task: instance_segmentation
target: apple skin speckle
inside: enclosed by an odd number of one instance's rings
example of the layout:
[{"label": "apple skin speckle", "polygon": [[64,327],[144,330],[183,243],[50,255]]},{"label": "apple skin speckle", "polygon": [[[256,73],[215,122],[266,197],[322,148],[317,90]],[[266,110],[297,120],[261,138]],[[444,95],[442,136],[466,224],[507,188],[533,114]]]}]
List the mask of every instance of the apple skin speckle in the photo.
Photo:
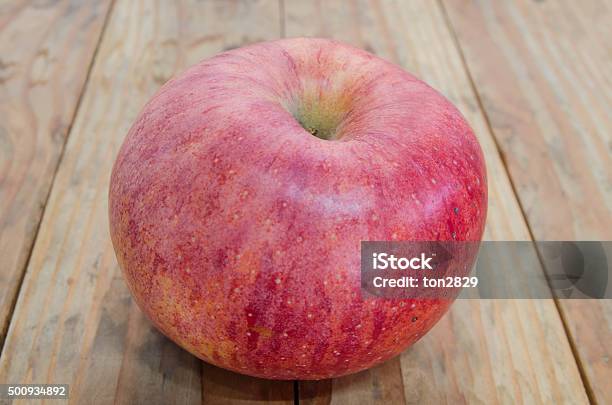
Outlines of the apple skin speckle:
[{"label": "apple skin speckle", "polygon": [[[298,38],[258,44],[226,52],[201,62],[166,84],[146,105],[129,132],[114,165],[110,184],[109,213],[112,242],[128,285],[139,306],[164,334],[203,360],[234,371],[260,377],[280,379],[321,379],[357,372],[394,357],[427,332],[449,308],[451,300],[405,300],[363,299],[360,290],[360,240],[481,240],[488,205],[484,159],[474,134],[457,109],[436,91],[398,67],[361,50],[334,41]],[[330,139],[319,139],[301,125],[296,117],[323,126]]]}]

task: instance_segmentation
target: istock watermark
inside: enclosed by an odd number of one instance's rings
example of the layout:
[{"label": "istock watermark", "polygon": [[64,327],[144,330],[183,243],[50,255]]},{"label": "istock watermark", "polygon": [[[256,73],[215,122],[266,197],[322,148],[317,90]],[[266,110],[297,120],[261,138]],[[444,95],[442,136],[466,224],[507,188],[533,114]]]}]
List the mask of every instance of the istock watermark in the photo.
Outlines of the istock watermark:
[{"label": "istock watermark", "polygon": [[399,242],[375,241],[361,243],[361,286],[363,295],[395,299],[483,298],[524,299],[560,298],[565,299],[612,299],[611,273],[612,253],[612,241],[556,241],[552,242],[506,241],[465,242],[451,241],[405,241]]},{"label": "istock watermark", "polygon": [[396,257],[392,254],[382,253],[373,253],[373,269],[378,269],[382,270],[387,269],[399,270],[414,269],[414,270],[425,269],[434,270],[430,263],[433,259],[433,257],[428,257],[422,252],[420,257],[414,257],[410,258],[402,257]]}]

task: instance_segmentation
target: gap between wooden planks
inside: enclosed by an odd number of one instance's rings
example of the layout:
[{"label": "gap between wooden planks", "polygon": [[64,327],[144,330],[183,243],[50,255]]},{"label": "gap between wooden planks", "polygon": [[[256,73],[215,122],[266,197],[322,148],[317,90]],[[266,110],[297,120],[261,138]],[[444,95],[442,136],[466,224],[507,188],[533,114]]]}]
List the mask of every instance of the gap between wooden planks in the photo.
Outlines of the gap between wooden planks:
[{"label": "gap between wooden planks", "polygon": [[0,4],[0,264],[0,349],[3,343],[17,295],[49,192],[62,152],[66,136],[74,117],[100,36],[110,8],[111,0],[78,2],[74,1],[34,2],[11,0]]}]

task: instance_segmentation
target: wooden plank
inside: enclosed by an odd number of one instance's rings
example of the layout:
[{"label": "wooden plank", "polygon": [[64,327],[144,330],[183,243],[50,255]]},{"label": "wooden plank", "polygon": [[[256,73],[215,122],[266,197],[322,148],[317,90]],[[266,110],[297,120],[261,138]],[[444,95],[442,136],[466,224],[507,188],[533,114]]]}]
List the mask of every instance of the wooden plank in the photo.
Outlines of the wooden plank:
[{"label": "wooden plank", "polygon": [[[197,61],[223,49],[279,36],[280,29],[278,1],[272,0],[223,2],[213,1],[117,0],[66,148],[41,226],[0,361],[0,382],[67,383],[71,385],[70,403],[195,403],[222,400],[226,389],[223,370],[206,366],[203,374],[201,362],[185,352],[155,331],[132,300],[118,268],[108,233],[107,206],[108,181],[113,160],[128,129],[146,100],[174,73]],[[240,376],[240,381],[248,383],[234,387],[246,401],[278,396],[286,402],[293,402],[292,383],[263,384],[258,380]]]},{"label": "wooden plank", "polygon": [[294,386],[293,382],[269,380],[254,378],[218,368],[203,362],[203,371],[202,388],[203,394],[202,401],[204,404],[227,405],[246,405],[264,402],[278,404],[293,404],[294,392]]},{"label": "wooden plank", "polygon": [[[538,240],[612,240],[612,137],[612,84],[608,78],[612,67],[610,40],[612,36],[612,7],[605,0],[537,2],[518,0],[513,2],[465,1],[445,1],[445,6],[495,135],[506,160],[507,166],[534,237]],[[565,320],[582,368],[591,399],[598,403],[612,403],[612,368],[609,360],[612,354],[612,300],[593,301],[559,300],[559,306]]]},{"label": "wooden plank", "polygon": [[16,297],[49,191],[64,144],[68,129],[71,124],[108,11],[111,0],[36,2],[11,0],[0,3],[0,347],[2,346]]},{"label": "wooden plank", "polygon": [[[392,360],[380,368],[332,381],[301,383],[300,393],[305,403],[346,403],[349,398],[364,403],[387,403],[387,399],[403,389],[404,403],[587,403],[586,394],[557,310],[552,300],[523,301],[515,300],[473,301],[463,300],[455,303],[448,315],[427,335],[398,359]],[[330,36],[372,51],[403,66],[441,91],[459,107],[473,127],[481,143],[487,160],[490,198],[488,220],[485,238],[491,240],[529,240],[530,236],[495,144],[479,106],[459,54],[438,3],[426,1],[371,1],[339,2],[322,1],[302,2],[297,0],[285,2],[287,35]],[[404,384],[389,383],[399,378]],[[382,372],[386,377],[375,377]]]}]

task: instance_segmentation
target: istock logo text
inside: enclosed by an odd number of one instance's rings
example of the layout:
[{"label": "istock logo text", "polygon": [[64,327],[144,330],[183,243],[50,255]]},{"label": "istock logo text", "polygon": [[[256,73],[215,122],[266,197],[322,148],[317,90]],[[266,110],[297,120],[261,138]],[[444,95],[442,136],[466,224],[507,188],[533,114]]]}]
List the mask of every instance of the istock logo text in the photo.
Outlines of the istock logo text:
[{"label": "istock logo text", "polygon": [[378,269],[383,270],[387,269],[398,270],[404,270],[409,269],[418,270],[433,269],[429,263],[433,259],[430,257],[426,257],[425,253],[421,253],[420,257],[404,258],[406,257],[398,257],[384,253],[373,253],[373,269]]}]

